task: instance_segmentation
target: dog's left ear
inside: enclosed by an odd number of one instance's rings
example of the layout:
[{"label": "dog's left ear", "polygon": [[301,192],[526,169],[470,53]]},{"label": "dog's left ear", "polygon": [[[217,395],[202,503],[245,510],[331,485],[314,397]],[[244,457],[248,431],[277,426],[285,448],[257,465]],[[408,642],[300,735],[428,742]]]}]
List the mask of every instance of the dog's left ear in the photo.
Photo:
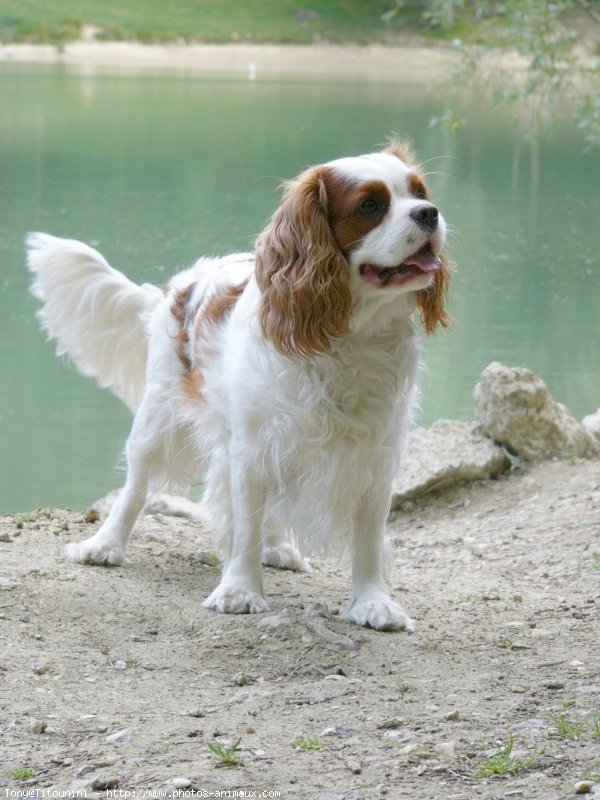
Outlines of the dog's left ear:
[{"label": "dog's left ear", "polygon": [[447,311],[445,307],[448,297],[450,280],[453,267],[444,253],[441,255],[442,265],[440,271],[436,274],[433,284],[428,288],[417,292],[417,301],[425,331],[428,335],[434,333],[439,326],[448,327],[452,325],[454,321],[452,317]]},{"label": "dog's left ear", "polygon": [[286,185],[283,201],[256,242],[256,279],[262,295],[258,313],[263,335],[282,353],[288,356],[311,356],[329,351],[332,339],[347,334],[352,305],[348,265],[335,240],[328,221],[326,168],[312,168]]}]

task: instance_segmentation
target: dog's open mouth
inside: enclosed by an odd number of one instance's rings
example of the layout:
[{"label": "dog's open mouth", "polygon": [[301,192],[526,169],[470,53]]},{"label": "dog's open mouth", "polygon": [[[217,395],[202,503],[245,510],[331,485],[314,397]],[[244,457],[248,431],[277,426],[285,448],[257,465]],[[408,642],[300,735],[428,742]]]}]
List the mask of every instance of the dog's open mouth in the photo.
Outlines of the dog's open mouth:
[{"label": "dog's open mouth", "polygon": [[402,264],[390,267],[383,267],[372,264],[364,264],[360,266],[360,274],[364,280],[376,286],[386,286],[391,283],[396,286],[403,284],[415,277],[424,274],[431,274],[439,271],[442,263],[440,257],[435,255],[431,248],[429,241],[417,251],[406,259]]}]

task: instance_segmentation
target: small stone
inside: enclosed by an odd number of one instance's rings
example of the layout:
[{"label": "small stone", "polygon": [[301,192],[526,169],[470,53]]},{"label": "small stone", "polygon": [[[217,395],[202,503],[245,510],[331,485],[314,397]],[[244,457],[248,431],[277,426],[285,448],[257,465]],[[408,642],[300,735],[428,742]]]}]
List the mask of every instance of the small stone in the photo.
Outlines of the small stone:
[{"label": "small stone", "polygon": [[125,662],[121,660],[117,660],[114,665],[114,669],[119,670],[125,670],[127,667],[126,662]]},{"label": "small stone", "polygon": [[362,768],[359,762],[355,759],[350,757],[346,759],[346,766],[353,774],[357,775],[362,773]]},{"label": "small stone", "polygon": [[403,718],[397,716],[389,719],[385,720],[377,726],[378,729],[389,730],[397,729],[403,726],[405,722]]},{"label": "small stone", "polygon": [[39,658],[35,658],[30,662],[31,668],[35,674],[40,675],[44,674],[48,672],[48,665],[45,659]]},{"label": "small stone", "polygon": [[98,522],[100,519],[100,514],[96,509],[92,508],[85,514],[84,519],[85,523],[92,524]]},{"label": "small stone", "polygon": [[543,719],[535,718],[531,718],[520,722],[516,723],[512,726],[512,730],[516,731],[534,729],[538,729],[544,727],[545,723]]},{"label": "small stone", "polygon": [[563,689],[565,685],[564,682],[556,681],[552,681],[545,684],[544,685],[545,688],[552,690],[558,690]]},{"label": "small stone", "polygon": [[47,722],[39,720],[35,718],[31,718],[28,723],[28,727],[31,732],[35,734],[40,734],[44,733],[47,729]]},{"label": "small stone", "polygon": [[249,735],[256,733],[255,727],[249,726],[245,729],[245,733]]},{"label": "small stone", "polygon": [[413,738],[413,734],[407,730],[388,730],[383,734],[383,738],[395,741],[400,743],[409,741]]},{"label": "small stone", "polygon": [[460,716],[460,715],[458,710],[454,710],[447,713],[444,718],[447,721],[455,721],[459,720]]},{"label": "small stone", "polygon": [[234,677],[233,682],[235,685],[242,686],[250,685],[256,682],[256,678],[249,674],[242,671],[237,673]]},{"label": "small stone", "polygon": [[515,593],[512,597],[513,602],[518,603],[522,603],[523,601],[523,595],[519,593]]},{"label": "small stone", "polygon": [[188,714],[192,717],[197,718],[201,718],[205,717],[206,713],[203,709],[198,708],[193,710]]},{"label": "small stone", "polygon": [[500,599],[500,596],[498,591],[494,589],[483,594],[482,599],[488,601],[495,601]]},{"label": "small stone", "polygon": [[450,760],[454,759],[456,756],[456,742],[452,741],[440,743],[435,746],[436,752],[445,759]]},{"label": "small stone", "polygon": [[584,794],[592,792],[593,782],[589,780],[583,780],[575,783],[574,788],[576,794]]},{"label": "small stone", "polygon": [[0,533],[0,542],[5,542],[7,543],[12,541],[7,531],[3,531],[1,532]]},{"label": "small stone", "polygon": [[348,727],[342,726],[334,725],[323,730],[320,734],[320,736],[334,735],[340,737],[345,738],[350,736],[352,732]]},{"label": "small stone", "polygon": [[188,779],[184,777],[175,777],[168,781],[169,785],[178,790],[188,788],[192,786],[192,782]]},{"label": "small stone", "polygon": [[106,737],[106,743],[122,743],[129,742],[132,737],[132,733],[131,729],[122,729]]},{"label": "small stone", "polygon": [[105,791],[115,789],[120,784],[120,779],[115,777],[111,778],[101,777],[96,777],[92,782],[91,786],[92,790],[99,791]]}]

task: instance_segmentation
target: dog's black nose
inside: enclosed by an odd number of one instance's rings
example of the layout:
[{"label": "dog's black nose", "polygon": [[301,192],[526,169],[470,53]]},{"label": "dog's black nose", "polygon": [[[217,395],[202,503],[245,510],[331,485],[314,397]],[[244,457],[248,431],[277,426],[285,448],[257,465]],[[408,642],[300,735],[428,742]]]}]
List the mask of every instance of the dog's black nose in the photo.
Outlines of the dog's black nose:
[{"label": "dog's black nose", "polygon": [[423,204],[415,207],[410,213],[411,218],[421,229],[431,233],[436,229],[438,222],[438,210],[433,204]]}]

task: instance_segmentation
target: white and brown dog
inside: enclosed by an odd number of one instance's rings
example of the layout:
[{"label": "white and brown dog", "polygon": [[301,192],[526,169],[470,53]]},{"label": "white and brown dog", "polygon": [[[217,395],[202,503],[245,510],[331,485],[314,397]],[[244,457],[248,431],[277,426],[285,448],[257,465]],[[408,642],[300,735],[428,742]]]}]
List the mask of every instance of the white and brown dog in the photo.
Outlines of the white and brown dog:
[{"label": "white and brown dog", "polygon": [[446,224],[430,198],[410,148],[394,140],[383,152],[336,160],[307,170],[286,185],[283,201],[256,242],[255,252],[201,260],[172,279],[165,289],[135,285],[108,264],[98,252],[79,242],[33,233],[28,239],[28,263],[35,276],[32,292],[44,303],[39,315],[45,329],[84,374],[111,388],[136,414],[127,444],[128,480],[104,524],[90,539],[68,545],[68,556],[83,563],[123,565],[128,539],[150,489],[162,489],[170,483],[186,485],[201,471],[205,476],[204,505],[224,551],[222,580],[203,605],[225,613],[255,613],[267,609],[260,563],[295,569],[306,569],[305,549],[350,548],[353,562],[353,590],[344,618],[377,629],[413,629],[412,619],[391,599],[386,583],[384,532],[393,476],[398,469],[416,393],[418,343],[412,312],[419,311],[427,334],[451,321],[444,307],[450,274],[445,254]]}]

